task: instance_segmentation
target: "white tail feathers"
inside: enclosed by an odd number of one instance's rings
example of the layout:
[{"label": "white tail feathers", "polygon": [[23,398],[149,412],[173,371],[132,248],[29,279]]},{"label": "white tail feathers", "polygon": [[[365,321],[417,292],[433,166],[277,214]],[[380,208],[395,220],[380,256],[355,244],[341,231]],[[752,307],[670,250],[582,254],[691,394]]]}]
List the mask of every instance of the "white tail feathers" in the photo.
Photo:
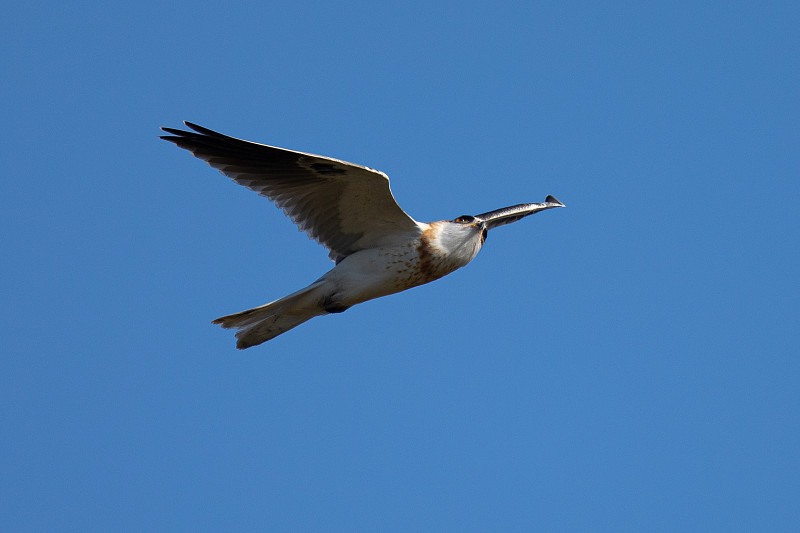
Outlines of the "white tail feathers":
[{"label": "white tail feathers", "polygon": [[224,328],[233,328],[241,330],[236,333],[237,349],[245,349],[265,342],[291,329],[316,316],[327,313],[318,305],[322,293],[320,289],[324,282],[316,281],[307,287],[285,297],[259,307],[215,319],[212,323],[220,325]]}]

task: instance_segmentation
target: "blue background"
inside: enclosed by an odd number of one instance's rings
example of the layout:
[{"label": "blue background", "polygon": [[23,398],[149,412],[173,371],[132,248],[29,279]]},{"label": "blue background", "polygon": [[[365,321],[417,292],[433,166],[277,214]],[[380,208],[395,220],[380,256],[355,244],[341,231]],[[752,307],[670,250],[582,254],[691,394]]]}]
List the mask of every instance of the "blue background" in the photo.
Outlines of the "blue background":
[{"label": "blue background", "polygon": [[[0,377],[0,528],[4,531],[279,531],[800,531],[800,356],[798,299],[800,136],[800,9],[797,2],[248,2],[215,7],[199,2],[44,2],[14,3],[0,21],[3,80],[0,195],[2,371]],[[386,171],[400,206],[420,221],[447,219],[556,195],[566,206],[494,231],[475,262],[438,282],[310,322],[258,348],[236,352],[232,333],[211,325],[211,319],[276,299],[311,282],[331,267],[324,250],[298,232],[277,208],[157,137],[159,126],[179,127],[184,119],[249,140],[340,158]]]}]

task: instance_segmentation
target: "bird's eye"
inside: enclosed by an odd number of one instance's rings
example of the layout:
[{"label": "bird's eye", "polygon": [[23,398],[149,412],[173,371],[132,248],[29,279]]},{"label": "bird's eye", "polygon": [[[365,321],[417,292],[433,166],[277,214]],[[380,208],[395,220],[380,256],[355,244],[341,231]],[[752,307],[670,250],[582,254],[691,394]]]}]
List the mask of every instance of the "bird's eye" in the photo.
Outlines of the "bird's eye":
[{"label": "bird's eye", "polygon": [[472,216],[468,215],[464,215],[459,217],[454,221],[461,223],[469,223],[474,222],[475,218]]}]

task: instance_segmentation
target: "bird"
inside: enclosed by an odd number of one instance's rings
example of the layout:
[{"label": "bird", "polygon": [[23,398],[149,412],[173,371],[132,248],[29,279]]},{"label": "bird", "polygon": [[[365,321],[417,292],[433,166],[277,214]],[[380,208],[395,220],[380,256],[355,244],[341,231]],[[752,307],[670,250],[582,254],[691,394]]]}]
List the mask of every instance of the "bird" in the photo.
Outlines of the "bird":
[{"label": "bird", "polygon": [[167,134],[159,137],[191,153],[234,181],[269,199],[312,239],[328,249],[334,267],[307,287],[264,305],[215,319],[211,322],[227,329],[236,329],[237,349],[244,349],[264,343],[317,316],[343,312],[352,306],[434,281],[470,263],[483,247],[489,231],[544,210],[566,206],[550,194],[544,202],[519,204],[476,215],[463,215],[453,219],[426,223],[416,221],[399,206],[391,193],[388,175],[375,169],[333,158],[280,148],[231,137],[184,120],[191,131],[162,127]]}]

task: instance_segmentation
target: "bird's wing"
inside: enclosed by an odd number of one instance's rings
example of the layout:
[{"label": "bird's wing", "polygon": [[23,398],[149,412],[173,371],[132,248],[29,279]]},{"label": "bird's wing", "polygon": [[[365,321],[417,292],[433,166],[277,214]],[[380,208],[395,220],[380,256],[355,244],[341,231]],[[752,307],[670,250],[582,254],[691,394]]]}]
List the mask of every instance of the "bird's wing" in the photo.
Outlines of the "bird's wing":
[{"label": "bird's wing", "polygon": [[161,137],[189,151],[238,183],[273,201],[301,230],[330,250],[330,258],[337,261],[356,251],[378,245],[398,233],[418,230],[418,224],[398,206],[391,192],[387,175],[374,169],[331,158],[288,150],[233,138],[185,121],[194,132],[168,128],[161,128],[171,135]]}]

